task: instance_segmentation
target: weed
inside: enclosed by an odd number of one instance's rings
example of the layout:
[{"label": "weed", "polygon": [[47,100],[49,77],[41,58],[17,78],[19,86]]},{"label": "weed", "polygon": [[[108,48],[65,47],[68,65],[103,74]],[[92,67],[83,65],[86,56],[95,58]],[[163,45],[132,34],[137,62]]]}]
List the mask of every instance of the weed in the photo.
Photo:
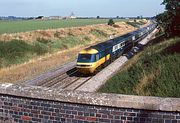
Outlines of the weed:
[{"label": "weed", "polygon": [[46,44],[51,42],[52,41],[47,39],[41,38],[37,38],[37,40],[38,42]]},{"label": "weed", "polygon": [[101,30],[97,29],[95,29],[91,30],[90,34],[91,33],[97,37],[107,37],[109,35],[107,34]]},{"label": "weed", "polygon": [[54,37],[59,38],[60,38],[61,33],[57,31],[54,33]]},{"label": "weed", "polygon": [[143,25],[145,23],[143,22],[131,22],[130,21],[126,22],[127,24],[133,26],[133,27],[137,27]]}]

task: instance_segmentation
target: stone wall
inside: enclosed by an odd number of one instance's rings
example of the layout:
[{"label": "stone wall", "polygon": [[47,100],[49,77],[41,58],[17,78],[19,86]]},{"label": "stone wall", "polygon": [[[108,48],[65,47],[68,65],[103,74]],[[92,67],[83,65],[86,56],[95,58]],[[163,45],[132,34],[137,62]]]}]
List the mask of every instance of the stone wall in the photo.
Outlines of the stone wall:
[{"label": "stone wall", "polygon": [[20,122],[31,123],[35,122],[52,123],[93,123],[97,122],[114,123],[180,123],[180,99],[176,98],[166,98],[150,97],[130,96],[126,95],[106,94],[90,93],[74,91],[53,90],[49,88],[45,88],[33,86],[2,84],[0,87],[0,123],[11,123]]}]

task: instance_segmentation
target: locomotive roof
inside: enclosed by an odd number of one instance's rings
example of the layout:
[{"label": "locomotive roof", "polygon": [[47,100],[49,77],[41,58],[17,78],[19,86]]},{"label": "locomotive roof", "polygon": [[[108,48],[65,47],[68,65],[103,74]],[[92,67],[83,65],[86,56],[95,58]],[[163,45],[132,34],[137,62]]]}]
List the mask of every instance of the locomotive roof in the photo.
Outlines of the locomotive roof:
[{"label": "locomotive roof", "polygon": [[142,31],[143,31],[147,28],[145,27],[143,28],[141,28],[130,33],[131,35],[135,35]]},{"label": "locomotive roof", "polygon": [[108,48],[112,46],[113,46],[114,42],[114,40],[112,39],[110,40],[108,40],[104,42],[98,44],[90,47],[91,48],[98,50],[99,52],[103,51]]},{"label": "locomotive roof", "polygon": [[122,36],[117,37],[113,39],[109,40],[106,41],[93,46],[92,46],[86,49],[92,48],[98,50],[99,52],[104,51],[104,50],[109,48],[113,46],[113,45],[121,42],[125,40],[123,39],[125,39],[133,35],[133,33],[137,32],[136,33],[140,31],[141,30],[136,30],[136,31],[122,35]]},{"label": "locomotive roof", "polygon": [[[123,35],[110,40],[108,40],[104,42],[97,44],[86,49],[84,50],[94,49],[98,51],[99,52],[104,51],[104,50],[109,48],[113,46],[113,45],[121,42],[125,40],[123,39],[125,39],[131,36],[135,35],[140,32],[146,29],[147,29],[148,25],[147,27],[141,28],[132,32],[128,33]],[[151,26],[150,24],[149,26]]]},{"label": "locomotive roof", "polygon": [[98,50],[99,52],[104,51],[104,50],[109,48],[113,46],[113,45],[121,42],[125,40],[122,40],[129,37],[133,34],[128,33],[128,34],[123,35],[110,40],[108,40],[104,42],[98,44],[90,47],[91,48]]},{"label": "locomotive roof", "polygon": [[81,54],[95,54],[99,52],[95,49],[89,48],[88,48],[86,49],[85,49],[79,52]]}]

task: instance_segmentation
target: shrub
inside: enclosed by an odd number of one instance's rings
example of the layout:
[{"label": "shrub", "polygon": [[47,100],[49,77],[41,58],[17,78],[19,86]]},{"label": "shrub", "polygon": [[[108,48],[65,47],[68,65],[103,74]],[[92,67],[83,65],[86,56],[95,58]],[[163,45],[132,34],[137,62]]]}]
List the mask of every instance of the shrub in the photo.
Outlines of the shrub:
[{"label": "shrub", "polygon": [[111,26],[115,24],[116,23],[112,20],[114,19],[109,19],[108,24],[109,25]]}]

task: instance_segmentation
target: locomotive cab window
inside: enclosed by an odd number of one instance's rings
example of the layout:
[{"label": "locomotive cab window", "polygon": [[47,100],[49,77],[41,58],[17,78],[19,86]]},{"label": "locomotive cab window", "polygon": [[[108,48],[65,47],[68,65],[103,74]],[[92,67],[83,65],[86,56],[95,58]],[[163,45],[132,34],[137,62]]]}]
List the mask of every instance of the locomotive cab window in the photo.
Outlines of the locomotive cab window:
[{"label": "locomotive cab window", "polygon": [[95,54],[79,54],[78,57],[77,62],[95,62]]},{"label": "locomotive cab window", "polygon": [[96,61],[100,60],[99,59],[99,54],[96,54]]}]

